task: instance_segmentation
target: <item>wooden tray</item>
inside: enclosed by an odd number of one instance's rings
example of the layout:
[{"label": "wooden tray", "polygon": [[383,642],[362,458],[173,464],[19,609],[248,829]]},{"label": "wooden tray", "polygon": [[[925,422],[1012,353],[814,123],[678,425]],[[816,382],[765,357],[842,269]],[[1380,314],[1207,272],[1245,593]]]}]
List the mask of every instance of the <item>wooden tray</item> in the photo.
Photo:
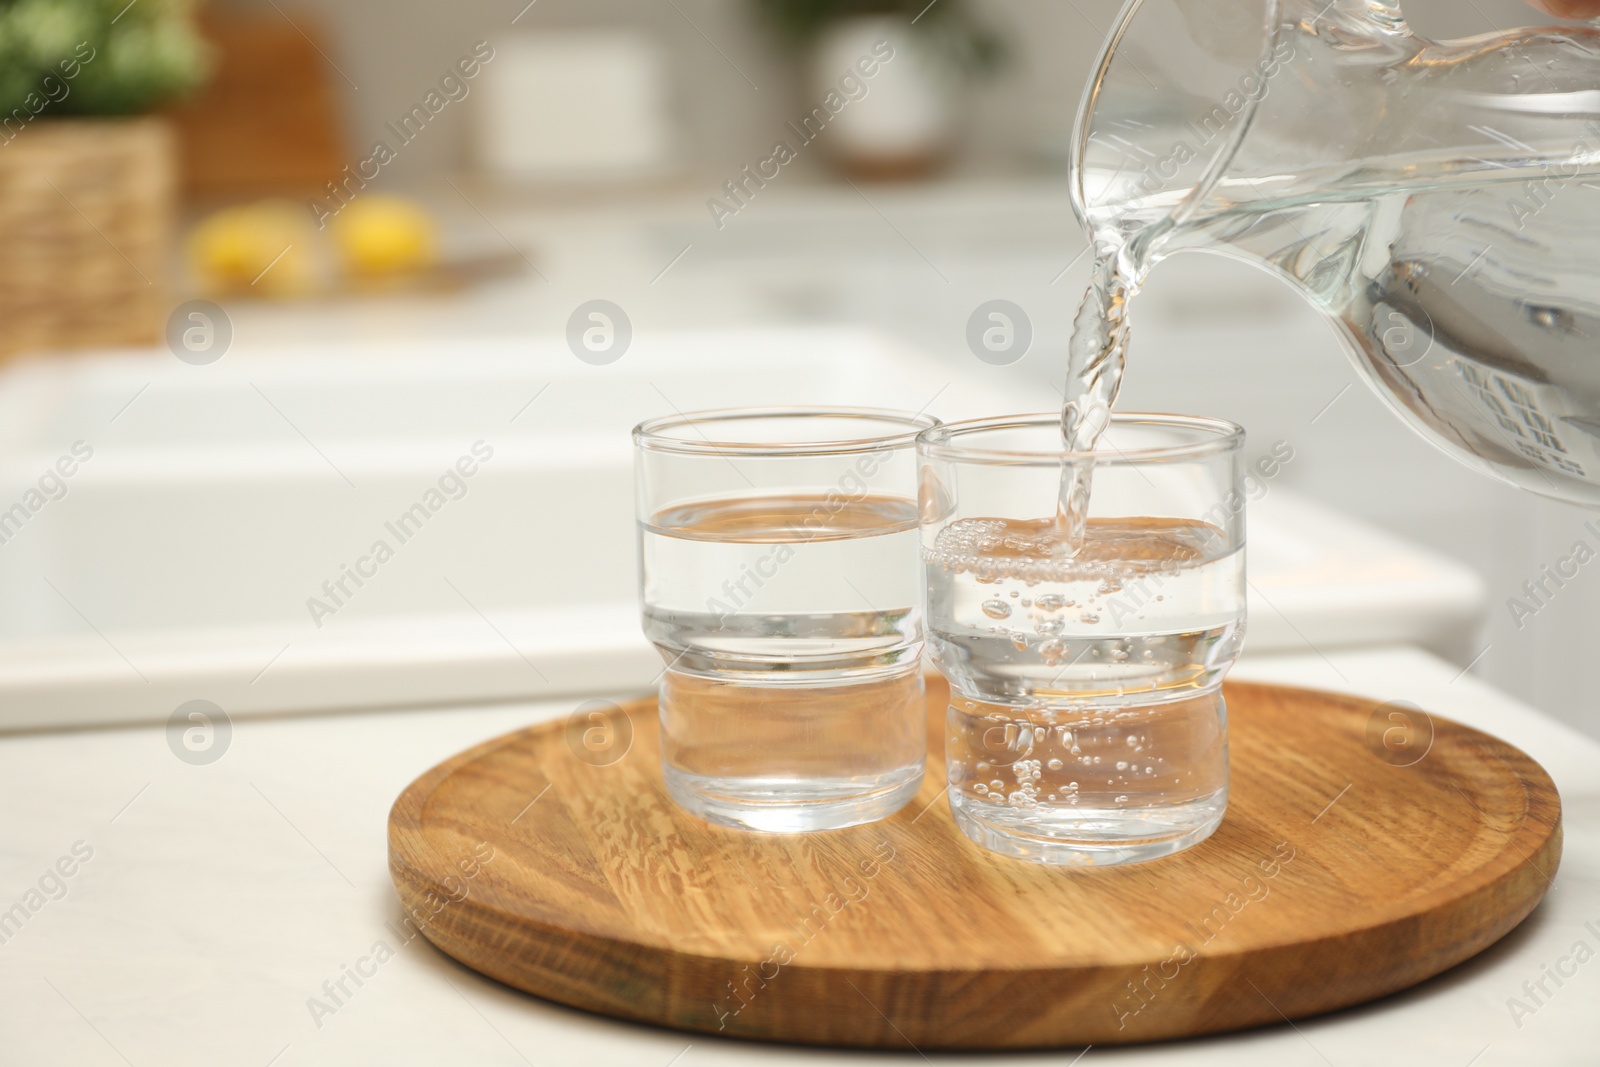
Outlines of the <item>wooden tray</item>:
[{"label": "wooden tray", "polygon": [[1233,801],[1218,833],[1190,851],[1146,864],[1108,868],[1049,868],[990,855],[959,834],[942,799],[943,683],[929,682],[929,772],[919,797],[894,817],[862,828],[795,836],[756,835],[717,828],[680,812],[661,791],[654,701],[639,701],[597,716],[592,708],[485,743],[434,768],[400,794],[389,817],[390,868],[401,900],[428,938],[448,954],[496,980],[558,1002],[624,1018],[754,1039],[893,1048],[1019,1048],[1145,1041],[1262,1025],[1329,1011],[1404,989],[1480,952],[1524,919],[1547,891],[1561,852],[1559,796],[1543,769],[1512,746],[1455,723],[1353,698],[1278,687],[1229,685]]}]

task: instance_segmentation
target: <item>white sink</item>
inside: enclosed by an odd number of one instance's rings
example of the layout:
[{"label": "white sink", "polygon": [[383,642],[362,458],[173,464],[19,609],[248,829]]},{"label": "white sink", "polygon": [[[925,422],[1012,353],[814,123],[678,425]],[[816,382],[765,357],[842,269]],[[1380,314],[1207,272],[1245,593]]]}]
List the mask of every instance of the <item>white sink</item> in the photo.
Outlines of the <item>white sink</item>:
[{"label": "white sink", "polygon": [[[630,428],[644,418],[681,409],[776,403],[870,405],[976,415],[1014,408],[1017,403],[971,381],[957,383],[881,337],[854,331],[815,329],[637,337],[623,359],[607,367],[583,364],[559,338],[426,346],[232,353],[211,366],[188,366],[164,353],[129,353],[13,367],[0,380],[0,508],[8,507],[78,440],[94,452],[66,482],[67,494],[40,507],[0,548],[0,727],[164,717],[185,700],[204,698],[237,713],[496,698],[642,686],[655,676],[654,655],[638,636]],[[475,447],[491,456],[405,540],[390,528]],[[375,575],[336,600],[322,588],[358,565]],[[361,562],[380,539],[395,553],[386,563]]]},{"label": "white sink", "polygon": [[[637,337],[621,361],[601,368],[578,361],[560,338],[230,354],[210,367],[184,365],[162,351],[17,365],[0,375],[0,510],[12,506],[79,440],[94,454],[0,546],[0,729],[165,718],[190,699],[213,700],[231,715],[619,691],[649,686],[660,663],[638,634],[630,427],[651,414],[728,405],[813,403],[925,408],[947,419],[1049,407],[1050,397],[1016,396],[974,371],[964,380],[881,337],[855,330],[793,329]],[[1384,642],[1457,643],[1482,617],[1482,588],[1463,569],[1274,490],[1251,510],[1251,580],[1271,605],[1252,599],[1251,648]],[[390,527],[477,446],[480,457],[460,499],[448,499],[403,541]],[[322,587],[358,564],[371,575],[335,598]],[[394,551],[391,560],[362,562],[379,539]]]}]

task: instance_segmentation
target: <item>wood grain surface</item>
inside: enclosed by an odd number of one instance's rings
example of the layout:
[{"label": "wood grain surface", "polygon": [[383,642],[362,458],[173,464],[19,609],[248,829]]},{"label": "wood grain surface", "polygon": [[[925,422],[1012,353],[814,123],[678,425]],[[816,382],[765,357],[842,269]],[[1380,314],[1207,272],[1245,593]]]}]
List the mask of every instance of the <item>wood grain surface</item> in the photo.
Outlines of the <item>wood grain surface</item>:
[{"label": "wood grain surface", "polygon": [[689,1030],[766,1040],[904,1049],[1045,1047],[1147,1041],[1276,1023],[1367,1001],[1418,983],[1483,950],[1522,921],[1545,894],[1561,855],[1560,800],[1545,771],[1519,750],[1475,730],[1406,708],[1310,691],[1240,684],[1227,687],[1233,763],[1231,807],[1218,833],[1190,851],[1146,864],[1107,868],[1049,868],[987,854],[958,832],[943,801],[944,684],[929,680],[930,769],[920,795],[896,816],[869,826],[798,836],[753,835],[708,825],[678,810],[661,790],[654,701],[583,706],[570,717],[501,737],[448,760],[411,784],[393,805],[389,827],[390,872],[410,919],[444,952],[503,983],[577,1008]]},{"label": "wood grain surface", "polygon": [[[182,182],[188,202],[207,206],[251,196],[327,197],[326,183],[344,180],[343,168],[371,155],[370,144],[360,152],[345,142],[340,94],[357,92],[345,79],[353,64],[323,29],[316,9],[305,4],[284,4],[282,8],[211,3],[200,9],[199,28],[215,58],[212,75],[200,90],[168,111],[179,131]],[[405,110],[394,100],[396,116]]]}]

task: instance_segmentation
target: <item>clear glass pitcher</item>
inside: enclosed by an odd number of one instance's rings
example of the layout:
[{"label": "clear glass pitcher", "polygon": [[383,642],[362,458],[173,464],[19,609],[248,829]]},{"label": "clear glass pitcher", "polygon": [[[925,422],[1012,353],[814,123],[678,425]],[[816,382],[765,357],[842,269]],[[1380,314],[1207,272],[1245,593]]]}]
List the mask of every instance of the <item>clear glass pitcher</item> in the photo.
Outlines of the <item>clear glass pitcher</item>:
[{"label": "clear glass pitcher", "polygon": [[1440,43],[1413,34],[1398,8],[1367,0],[1134,0],[1120,14],[1078,115],[1072,196],[1099,255],[1135,288],[1152,265],[1171,252],[1196,248],[1233,255],[1278,273],[1326,313],[1369,383],[1420,433],[1469,464],[1536,493],[1600,505],[1600,29],[1545,27]]}]

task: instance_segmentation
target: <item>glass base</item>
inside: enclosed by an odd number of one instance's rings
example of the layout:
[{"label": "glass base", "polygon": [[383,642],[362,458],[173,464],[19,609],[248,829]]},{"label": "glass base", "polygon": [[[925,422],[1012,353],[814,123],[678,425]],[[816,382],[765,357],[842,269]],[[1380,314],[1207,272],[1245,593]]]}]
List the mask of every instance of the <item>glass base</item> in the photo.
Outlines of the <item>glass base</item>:
[{"label": "glass base", "polygon": [[663,776],[668,794],[684,810],[711,823],[746,830],[774,833],[800,833],[843,828],[881,820],[905,806],[917,794],[925,774],[922,760],[871,778],[733,778],[692,775],[664,763]]},{"label": "glass base", "polygon": [[1227,806],[1227,788],[1209,796],[1185,803],[1140,809],[1106,808],[1074,808],[1069,812],[1057,810],[1044,815],[1030,809],[979,801],[955,791],[950,792],[950,807],[956,824],[968,838],[985,848],[1008,857],[1042,864],[1068,866],[1107,866],[1142,862],[1178,853],[1208,838],[1221,823]]}]

